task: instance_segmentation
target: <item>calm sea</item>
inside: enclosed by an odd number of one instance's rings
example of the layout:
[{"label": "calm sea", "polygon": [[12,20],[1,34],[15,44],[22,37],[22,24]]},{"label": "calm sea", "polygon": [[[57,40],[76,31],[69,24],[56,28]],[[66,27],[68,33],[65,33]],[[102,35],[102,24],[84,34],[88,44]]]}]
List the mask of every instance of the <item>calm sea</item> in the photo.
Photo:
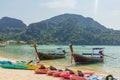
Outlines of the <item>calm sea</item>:
[{"label": "calm sea", "polygon": [[[72,64],[74,69],[84,69],[93,71],[98,72],[102,74],[106,73],[108,74],[112,74],[116,76],[120,76],[120,46],[98,46],[100,45],[94,46],[95,45],[91,46],[85,45],[79,46],[73,45],[74,52],[80,54],[87,52],[92,52],[92,48],[94,48],[99,47],[104,48],[104,54],[109,56],[111,57],[105,57],[105,59],[103,63],[92,64],[86,65],[75,65],[73,60],[73,64]],[[34,47],[31,46],[33,45],[9,45],[5,47],[0,47],[0,56],[21,60],[28,60],[35,59],[35,52]],[[66,50],[67,54],[66,58],[53,60],[49,60],[41,61],[47,63],[51,65],[52,65],[56,66],[55,65],[59,66],[59,68],[65,67],[69,67],[71,65],[70,62],[70,55],[69,57],[70,50],[68,45],[38,45],[37,47],[38,51],[47,53],[48,52],[59,52],[57,53],[61,52],[61,48],[62,49]]]}]

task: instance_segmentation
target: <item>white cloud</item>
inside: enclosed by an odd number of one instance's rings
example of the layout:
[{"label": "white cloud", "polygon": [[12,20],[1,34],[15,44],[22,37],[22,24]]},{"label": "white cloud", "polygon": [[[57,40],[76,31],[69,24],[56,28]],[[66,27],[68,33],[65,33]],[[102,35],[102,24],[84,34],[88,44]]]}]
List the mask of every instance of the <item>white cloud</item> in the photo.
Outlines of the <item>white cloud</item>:
[{"label": "white cloud", "polygon": [[46,2],[44,5],[50,8],[55,8],[58,9],[56,8],[65,9],[72,9],[76,8],[77,2],[76,0],[54,0],[50,2]]}]

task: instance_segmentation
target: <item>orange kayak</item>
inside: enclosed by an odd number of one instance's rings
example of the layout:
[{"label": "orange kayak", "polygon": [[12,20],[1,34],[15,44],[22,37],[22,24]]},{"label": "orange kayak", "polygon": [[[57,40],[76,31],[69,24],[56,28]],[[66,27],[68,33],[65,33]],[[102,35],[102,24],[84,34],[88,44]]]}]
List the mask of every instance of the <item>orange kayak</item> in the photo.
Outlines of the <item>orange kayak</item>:
[{"label": "orange kayak", "polygon": [[56,72],[56,70],[48,70],[46,74],[49,74],[47,75],[52,76],[52,74]]},{"label": "orange kayak", "polygon": [[53,73],[52,76],[56,77],[60,77],[60,75],[62,72],[57,71]]},{"label": "orange kayak", "polygon": [[38,68],[34,70],[36,74],[46,74],[48,70],[49,69],[40,69]]}]

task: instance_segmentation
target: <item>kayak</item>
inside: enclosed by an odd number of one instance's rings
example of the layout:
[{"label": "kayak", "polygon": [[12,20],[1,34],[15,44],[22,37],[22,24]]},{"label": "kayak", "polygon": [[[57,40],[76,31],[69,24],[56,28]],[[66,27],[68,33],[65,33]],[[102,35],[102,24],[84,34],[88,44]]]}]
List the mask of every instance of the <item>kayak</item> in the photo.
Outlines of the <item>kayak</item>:
[{"label": "kayak", "polygon": [[[28,64],[24,64],[29,67],[27,68],[30,70],[34,70],[39,68],[43,65],[41,64],[32,65]],[[47,70],[48,68],[49,70],[49,66],[45,66]]]},{"label": "kayak", "polygon": [[91,76],[95,73],[93,72],[84,72],[82,73],[86,76]]},{"label": "kayak", "polygon": [[16,63],[19,64],[27,64],[27,62],[22,60],[17,60]]},{"label": "kayak", "polygon": [[46,74],[50,76],[52,76],[52,74],[56,72],[56,70],[48,70]]},{"label": "kayak", "polygon": [[[110,79],[113,80],[119,80],[115,78],[112,78],[114,79]],[[102,78],[101,80],[106,80],[106,78]]]},{"label": "kayak", "polygon": [[63,72],[57,71],[53,73],[52,76],[56,77],[60,77],[60,74]]},{"label": "kayak", "polygon": [[38,68],[33,71],[37,74],[46,74],[48,70],[49,69],[40,69]]},{"label": "kayak", "polygon": [[0,64],[8,64],[13,63],[11,61],[3,60],[4,61],[0,61]]},{"label": "kayak", "polygon": [[15,69],[28,69],[28,67],[24,65],[18,64],[2,64],[1,66],[2,68]]},{"label": "kayak", "polygon": [[78,76],[79,75],[70,75],[70,80],[88,80],[86,78]]},{"label": "kayak", "polygon": [[17,63],[12,63],[11,61],[7,61],[3,60],[5,61],[0,61],[0,64],[2,68],[7,68],[11,69],[9,68],[14,69],[24,69],[33,70],[38,68],[42,65],[35,65],[27,64],[27,62],[25,61],[19,61],[21,60],[17,61],[15,62]]},{"label": "kayak", "polygon": [[34,70],[41,67],[39,66],[41,65],[33,65],[25,64],[26,67],[27,65],[27,69],[30,70]]},{"label": "kayak", "polygon": [[62,72],[60,75],[62,78],[69,79],[71,74],[70,73],[69,71],[64,71],[66,72]]},{"label": "kayak", "polygon": [[102,78],[101,80],[118,80],[112,76],[114,75],[108,74],[110,75],[106,75],[108,76]]},{"label": "kayak", "polygon": [[97,78],[99,77],[95,75],[93,76],[86,76],[84,77],[88,80],[100,80]]},{"label": "kayak", "polygon": [[28,62],[24,61],[19,61],[21,60],[17,61],[16,60],[16,64],[27,66],[27,69],[30,70],[34,70],[38,68],[40,68],[41,65],[33,64],[28,64]]}]

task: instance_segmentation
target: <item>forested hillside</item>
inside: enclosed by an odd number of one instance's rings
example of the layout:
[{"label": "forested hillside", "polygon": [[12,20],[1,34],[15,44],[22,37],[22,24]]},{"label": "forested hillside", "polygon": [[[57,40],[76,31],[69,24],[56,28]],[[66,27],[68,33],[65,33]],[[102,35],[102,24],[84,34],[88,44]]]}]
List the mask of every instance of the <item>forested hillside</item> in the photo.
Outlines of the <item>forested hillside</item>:
[{"label": "forested hillside", "polygon": [[120,43],[120,31],[118,30],[116,30],[110,29],[102,25],[96,21],[91,18],[82,16],[81,15],[71,14],[61,14],[63,15],[59,15],[46,20],[45,20],[35,23],[30,24],[27,28],[24,25],[23,29],[25,29],[26,28],[26,30],[21,31],[18,35],[18,33],[4,39],[12,39],[23,40],[29,42],[37,41],[38,43],[43,44],[67,44],[72,43],[77,45],[81,44],[86,45],[119,45]]},{"label": "forested hillside", "polygon": [[2,17],[4,18],[0,19],[0,38],[2,39],[3,38],[7,38],[8,40],[8,36],[10,38],[12,36],[16,34],[24,31],[27,27],[21,20],[16,19],[7,17]]}]

